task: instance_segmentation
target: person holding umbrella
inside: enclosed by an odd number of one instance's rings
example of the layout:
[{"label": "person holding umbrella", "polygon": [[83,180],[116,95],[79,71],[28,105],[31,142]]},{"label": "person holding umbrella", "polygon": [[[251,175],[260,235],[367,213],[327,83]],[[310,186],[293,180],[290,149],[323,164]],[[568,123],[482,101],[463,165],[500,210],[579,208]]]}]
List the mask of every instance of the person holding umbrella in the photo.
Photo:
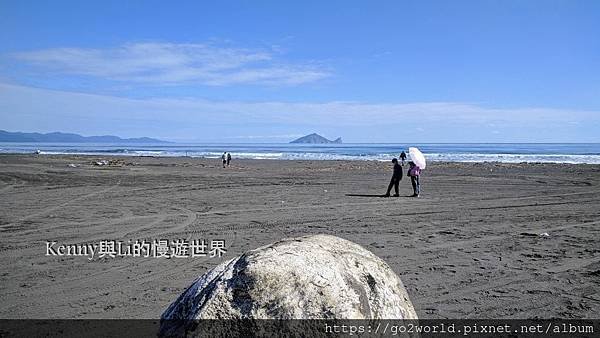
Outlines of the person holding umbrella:
[{"label": "person holding umbrella", "polygon": [[411,179],[411,183],[413,188],[413,195],[409,196],[411,197],[419,197],[420,191],[420,182],[419,184],[420,169],[413,161],[409,161],[408,164],[409,164],[409,168],[407,174]]},{"label": "person holding umbrella", "polygon": [[424,155],[418,149],[414,147],[409,147],[409,153],[411,160],[409,163],[408,175],[411,179],[411,183],[413,187],[413,195],[410,197],[419,197],[420,193],[420,184],[419,179],[421,170],[426,168],[426,163]]}]

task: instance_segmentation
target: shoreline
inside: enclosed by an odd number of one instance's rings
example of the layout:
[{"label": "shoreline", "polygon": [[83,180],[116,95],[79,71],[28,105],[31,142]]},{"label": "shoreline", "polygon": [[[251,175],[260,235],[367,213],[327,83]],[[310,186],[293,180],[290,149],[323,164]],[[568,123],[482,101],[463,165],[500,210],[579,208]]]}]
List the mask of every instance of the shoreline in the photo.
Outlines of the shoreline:
[{"label": "shoreline", "polygon": [[[213,161],[221,163],[221,157],[182,156],[142,155],[102,154],[46,154],[24,153],[0,153],[0,158],[6,157],[43,158],[57,159],[74,158],[88,158],[98,160],[103,160],[102,157],[115,158],[122,160],[131,159],[137,159],[178,160]],[[453,165],[459,164],[472,165],[555,165],[591,166],[596,166],[600,167],[600,163],[584,163],[562,162],[530,162],[526,161],[518,162],[486,161],[440,161],[428,159],[427,166],[450,164]],[[370,162],[379,163],[387,163],[391,161],[392,157],[386,160],[364,159],[286,159],[264,158],[234,158],[233,162],[258,161],[289,162],[349,162],[366,163]]]},{"label": "shoreline", "polygon": [[[90,163],[100,156],[0,155],[0,231],[5,239],[0,244],[0,318],[155,319],[201,274],[230,258],[280,239],[315,234],[330,234],[353,241],[383,259],[402,280],[420,318],[595,318],[600,310],[600,290],[596,275],[600,274],[600,234],[598,206],[600,202],[600,165],[431,162],[421,175],[421,198],[407,198],[413,190],[405,176],[400,183],[400,198],[381,198],[391,178],[392,163],[371,161],[233,160],[232,167],[223,169],[219,160],[164,157],[120,157],[118,165],[96,166]],[[166,259],[135,257],[100,259],[77,256],[44,256],[47,240],[60,244],[95,243],[101,240],[134,241],[138,239],[224,239],[227,251],[222,258]]]}]

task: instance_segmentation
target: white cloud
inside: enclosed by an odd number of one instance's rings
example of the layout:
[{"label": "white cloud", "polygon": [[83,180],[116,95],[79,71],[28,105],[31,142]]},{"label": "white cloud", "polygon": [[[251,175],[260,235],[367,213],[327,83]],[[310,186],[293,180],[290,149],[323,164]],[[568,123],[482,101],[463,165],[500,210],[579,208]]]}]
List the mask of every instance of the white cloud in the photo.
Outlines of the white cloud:
[{"label": "white cloud", "polygon": [[[546,131],[550,137],[574,122],[581,122],[582,126],[600,123],[600,111],[540,108],[490,108],[475,104],[443,102],[429,103],[375,103],[353,102],[254,102],[214,101],[189,98],[185,99],[165,98],[137,99],[42,89],[0,83],[0,125],[2,129],[51,131],[55,130],[81,132],[85,129],[92,133],[114,133],[117,127],[123,136],[151,136],[175,139],[192,139],[212,133],[222,138],[238,137],[243,138],[264,138],[284,136],[295,137],[301,133],[325,128],[334,132],[350,129],[376,132],[387,131],[391,125],[412,126],[430,131],[435,134],[434,125],[439,126],[449,134],[463,136],[468,139],[469,134],[486,128],[488,134],[517,128],[527,135],[531,134],[528,130],[547,126]],[[224,134],[230,131],[238,134]]]},{"label": "white cloud", "polygon": [[16,59],[53,72],[59,75],[81,75],[116,81],[147,84],[176,84],[197,83],[216,86],[239,84],[291,85],[313,82],[331,75],[321,67],[311,64],[289,64],[278,61],[272,51],[225,47],[208,44],[140,43],[131,43],[116,48],[100,49],[72,48],[55,48],[11,54]]}]

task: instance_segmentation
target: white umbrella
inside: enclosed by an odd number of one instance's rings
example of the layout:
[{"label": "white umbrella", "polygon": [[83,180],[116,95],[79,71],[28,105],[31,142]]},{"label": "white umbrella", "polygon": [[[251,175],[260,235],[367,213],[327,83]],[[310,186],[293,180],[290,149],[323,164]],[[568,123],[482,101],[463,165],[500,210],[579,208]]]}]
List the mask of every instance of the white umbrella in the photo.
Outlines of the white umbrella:
[{"label": "white umbrella", "polygon": [[426,167],[426,161],[424,156],[418,148],[414,147],[410,147],[409,150],[409,154],[412,161],[421,169],[425,169]]}]

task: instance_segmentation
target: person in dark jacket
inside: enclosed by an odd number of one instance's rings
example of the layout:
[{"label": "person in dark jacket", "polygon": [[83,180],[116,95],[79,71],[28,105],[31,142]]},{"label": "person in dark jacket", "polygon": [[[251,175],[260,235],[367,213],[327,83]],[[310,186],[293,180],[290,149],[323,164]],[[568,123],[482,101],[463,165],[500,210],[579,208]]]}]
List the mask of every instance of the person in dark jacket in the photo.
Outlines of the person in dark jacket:
[{"label": "person in dark jacket", "polygon": [[391,160],[393,164],[394,162],[393,175],[388,186],[386,194],[383,196],[388,197],[390,197],[390,192],[393,186],[395,190],[394,198],[395,197],[399,197],[399,183],[403,176],[402,167],[398,162],[399,161],[395,158]]},{"label": "person in dark jacket", "polygon": [[406,153],[403,150],[400,155],[401,163],[402,167],[403,166],[407,157]]}]

